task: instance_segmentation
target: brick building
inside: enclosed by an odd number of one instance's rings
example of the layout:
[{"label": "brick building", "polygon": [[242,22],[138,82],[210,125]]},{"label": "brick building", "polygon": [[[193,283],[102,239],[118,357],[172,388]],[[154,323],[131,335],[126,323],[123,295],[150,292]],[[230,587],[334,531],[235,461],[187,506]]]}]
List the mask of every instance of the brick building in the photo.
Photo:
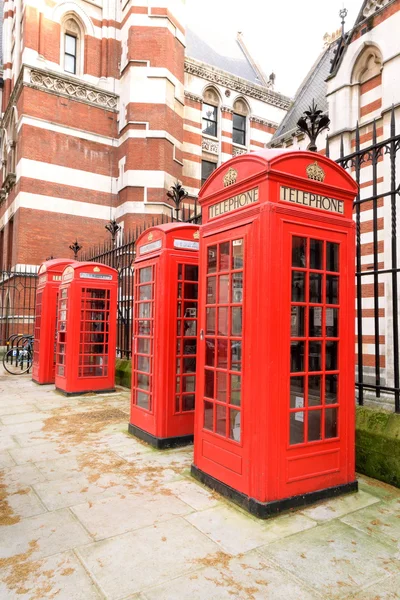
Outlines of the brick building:
[{"label": "brick building", "polygon": [[190,31],[185,32],[184,0],[87,0],[65,1],[43,0],[9,0],[4,2],[3,29],[3,88],[1,141],[2,169],[0,200],[0,269],[18,265],[36,265],[49,256],[69,255],[68,246],[77,238],[86,248],[106,238],[105,224],[114,217],[125,230],[145,221],[152,215],[171,212],[165,193],[178,178],[189,192],[189,203],[198,193],[201,183],[217,165],[236,154],[264,146],[270,139],[290,105],[290,100],[273,90],[274,76],[267,79],[249,54],[240,33],[232,43],[232,51],[221,54]]}]

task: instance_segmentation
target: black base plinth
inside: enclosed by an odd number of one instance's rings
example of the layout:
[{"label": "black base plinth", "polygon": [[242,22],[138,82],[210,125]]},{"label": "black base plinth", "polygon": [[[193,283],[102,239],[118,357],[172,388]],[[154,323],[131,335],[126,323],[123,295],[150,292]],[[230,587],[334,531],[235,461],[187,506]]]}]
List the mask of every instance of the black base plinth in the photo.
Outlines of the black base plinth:
[{"label": "black base plinth", "polygon": [[308,505],[317,501],[338,496],[344,494],[358,491],[358,480],[336,486],[282,499],[264,503],[249,497],[218,480],[201,470],[192,464],[191,473],[196,479],[242,507],[250,513],[262,519],[268,518],[278,513],[288,510]]},{"label": "black base plinth", "polygon": [[130,423],[129,424],[128,429],[129,433],[147,443],[153,447],[157,449],[163,449],[176,447],[180,446],[184,446],[193,443],[193,435],[187,435],[174,437],[164,438],[159,438],[153,435]]},{"label": "black base plinth", "polygon": [[102,390],[87,390],[76,392],[66,392],[66,391],[56,387],[55,389],[66,397],[83,396],[87,394],[102,394],[113,393],[117,390],[115,388],[111,388]]}]

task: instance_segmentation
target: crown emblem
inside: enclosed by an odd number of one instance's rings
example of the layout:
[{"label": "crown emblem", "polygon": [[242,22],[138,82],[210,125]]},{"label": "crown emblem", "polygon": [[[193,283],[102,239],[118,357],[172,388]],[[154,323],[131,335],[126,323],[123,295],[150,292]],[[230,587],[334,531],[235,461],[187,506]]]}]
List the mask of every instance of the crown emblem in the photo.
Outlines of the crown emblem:
[{"label": "crown emblem", "polygon": [[325,178],[325,173],[323,169],[318,165],[317,161],[314,162],[307,166],[306,171],[309,179],[310,179],[318,181],[323,182]]},{"label": "crown emblem", "polygon": [[235,169],[231,168],[229,168],[223,179],[224,187],[226,187],[235,183],[236,183],[238,173]]},{"label": "crown emblem", "polygon": [[154,236],[153,237],[153,233],[149,233],[148,238],[149,242],[150,241],[152,240]]},{"label": "crown emblem", "polygon": [[96,272],[100,272],[100,268],[96,266],[96,267],[93,268],[93,271]]},{"label": "crown emblem", "polygon": [[195,233],[194,231],[193,238],[197,240],[198,239],[200,238],[200,234],[199,231],[196,231]]}]

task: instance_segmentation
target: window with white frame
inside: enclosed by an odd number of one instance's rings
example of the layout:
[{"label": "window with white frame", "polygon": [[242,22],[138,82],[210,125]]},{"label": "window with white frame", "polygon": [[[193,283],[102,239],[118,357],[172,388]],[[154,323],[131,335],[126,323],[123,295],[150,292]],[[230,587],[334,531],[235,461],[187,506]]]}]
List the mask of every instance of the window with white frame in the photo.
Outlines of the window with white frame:
[{"label": "window with white frame", "polygon": [[218,117],[219,97],[217,93],[214,89],[210,88],[205,91],[203,98],[202,119],[202,133],[215,137],[218,137]]},{"label": "window with white frame", "polygon": [[78,21],[75,17],[69,17],[64,23],[62,28],[61,61],[62,67],[65,72],[74,75],[80,75],[82,72],[82,66],[83,40],[82,29]]},{"label": "window with white frame", "polygon": [[65,35],[64,58],[64,70],[69,73],[76,74],[77,60],[77,37],[67,33]]},{"label": "window with white frame", "polygon": [[235,101],[233,109],[234,109],[233,118],[233,129],[232,133],[233,139],[233,144],[237,144],[239,145],[246,146],[246,138],[247,122],[248,108],[246,104],[243,100],[239,99]]}]

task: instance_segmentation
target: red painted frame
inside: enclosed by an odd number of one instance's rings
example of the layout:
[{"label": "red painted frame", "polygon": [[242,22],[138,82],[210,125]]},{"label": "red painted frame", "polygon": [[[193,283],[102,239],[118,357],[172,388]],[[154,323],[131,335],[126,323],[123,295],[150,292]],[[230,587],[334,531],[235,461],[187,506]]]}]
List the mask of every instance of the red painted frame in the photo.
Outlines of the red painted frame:
[{"label": "red painted frame", "polygon": [[61,283],[61,277],[65,267],[75,261],[69,259],[55,259],[44,262],[40,267],[38,273],[38,283],[36,293],[34,337],[34,352],[32,370],[32,377],[33,381],[39,384],[50,384],[55,382],[55,356],[56,334],[56,323],[57,307],[59,287]]},{"label": "red painted frame", "polygon": [[[354,379],[355,363],[354,342],[355,312],[354,252],[355,242],[352,203],[357,192],[357,186],[350,176],[333,161],[313,153],[265,150],[241,156],[228,161],[213,173],[202,189],[199,199],[202,207],[203,223],[201,231],[200,272],[200,311],[199,316],[200,342],[198,356],[194,461],[194,474],[238,492],[245,498],[266,504],[344,485],[354,483]],[[326,326],[327,308],[339,309],[339,433],[336,437],[290,445],[289,413],[318,410],[306,404],[303,411],[290,408],[290,353],[292,313],[291,306],[292,236],[300,236],[327,242],[340,244],[340,304],[326,307],[322,299],[318,306],[322,312],[312,312],[317,323],[321,314],[321,328]],[[241,443],[234,441],[207,430],[204,426],[206,351],[206,300],[207,252],[209,247],[224,240],[232,240],[244,238],[243,327],[241,408]],[[340,214],[297,203],[302,194],[292,194],[292,201],[284,200],[280,191],[281,186],[318,195],[328,207],[328,198],[336,199],[331,205],[339,208]],[[307,170],[317,162],[325,177],[323,181],[309,179]],[[329,408],[322,397],[322,428]],[[322,268],[314,271],[324,280],[330,274]],[[315,412],[311,431],[317,431]],[[301,339],[307,344],[310,336],[303,335]],[[298,268],[309,274],[309,267]],[[259,190],[246,196],[246,191]],[[326,369],[321,370],[323,382]],[[313,338],[313,344],[322,340]],[[321,359],[325,361],[325,349]],[[310,327],[307,319],[304,326]]]}]

